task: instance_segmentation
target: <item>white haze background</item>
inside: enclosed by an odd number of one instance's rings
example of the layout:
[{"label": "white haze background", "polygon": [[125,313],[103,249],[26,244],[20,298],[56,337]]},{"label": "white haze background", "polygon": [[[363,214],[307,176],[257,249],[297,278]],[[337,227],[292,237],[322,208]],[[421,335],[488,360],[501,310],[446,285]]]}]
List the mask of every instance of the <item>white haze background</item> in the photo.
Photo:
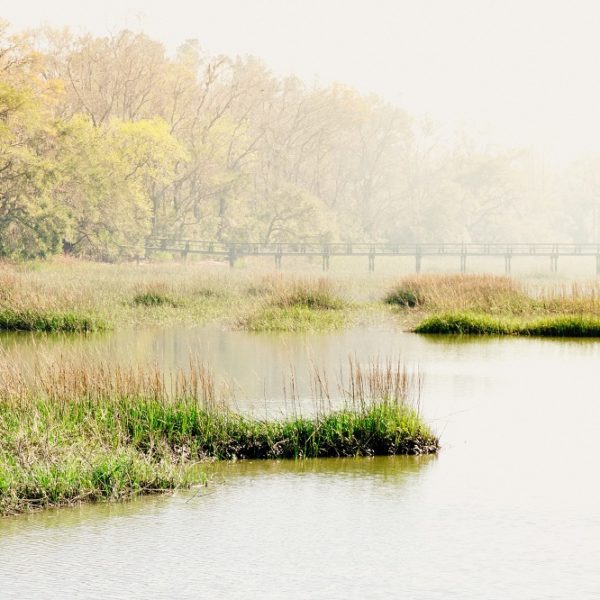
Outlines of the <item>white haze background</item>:
[{"label": "white haze background", "polygon": [[137,0],[90,2],[23,0],[3,6],[0,13],[17,30],[45,25],[101,35],[127,28],[144,31],[174,49],[186,39],[197,38],[208,53],[251,54],[260,57],[277,74],[294,73],[307,81],[342,81],[364,92],[373,92],[417,115],[423,115],[451,129],[466,129],[488,143],[532,148],[542,162],[563,163],[583,154],[600,154],[600,74],[598,68],[600,53],[600,3],[592,1],[438,0],[407,1],[403,0],[204,0],[193,2],[182,0]]}]

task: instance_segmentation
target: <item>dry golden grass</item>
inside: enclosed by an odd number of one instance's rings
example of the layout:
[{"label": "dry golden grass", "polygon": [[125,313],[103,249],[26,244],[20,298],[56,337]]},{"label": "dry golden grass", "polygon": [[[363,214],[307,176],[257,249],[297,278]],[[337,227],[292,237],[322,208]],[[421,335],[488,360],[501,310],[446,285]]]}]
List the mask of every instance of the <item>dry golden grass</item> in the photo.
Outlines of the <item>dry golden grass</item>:
[{"label": "dry golden grass", "polygon": [[97,317],[114,326],[123,323],[149,323],[171,321],[190,321],[201,323],[211,319],[226,318],[237,320],[261,307],[282,309],[300,306],[308,311],[341,308],[346,304],[341,298],[348,293],[348,286],[320,277],[301,277],[291,274],[275,274],[258,271],[230,270],[228,266],[211,263],[184,263],[180,262],[132,264],[104,264],[64,258],[42,263],[0,264],[0,308],[30,314],[46,314],[72,312]]},{"label": "dry golden grass", "polygon": [[600,315],[600,282],[596,281],[571,283],[535,284],[519,281],[505,276],[483,275],[419,275],[405,278],[389,290],[386,299],[388,303],[406,307],[419,308],[429,313],[454,312],[468,312],[501,315],[577,314],[582,315]]}]

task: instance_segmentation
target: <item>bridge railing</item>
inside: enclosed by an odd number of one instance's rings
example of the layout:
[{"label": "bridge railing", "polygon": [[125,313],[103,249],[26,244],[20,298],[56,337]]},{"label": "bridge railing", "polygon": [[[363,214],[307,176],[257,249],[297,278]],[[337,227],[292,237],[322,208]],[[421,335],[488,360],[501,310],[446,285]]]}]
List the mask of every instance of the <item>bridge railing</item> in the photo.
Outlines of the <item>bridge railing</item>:
[{"label": "bridge railing", "polygon": [[410,256],[420,255],[425,256],[443,255],[456,256],[466,255],[471,256],[510,256],[600,255],[600,244],[582,243],[408,243],[386,243],[344,242],[321,243],[315,242],[225,242],[162,237],[149,237],[146,241],[146,249],[151,251],[188,252],[211,255],[228,255],[233,252],[237,256],[251,255],[255,256],[311,255],[347,256],[351,255]]}]

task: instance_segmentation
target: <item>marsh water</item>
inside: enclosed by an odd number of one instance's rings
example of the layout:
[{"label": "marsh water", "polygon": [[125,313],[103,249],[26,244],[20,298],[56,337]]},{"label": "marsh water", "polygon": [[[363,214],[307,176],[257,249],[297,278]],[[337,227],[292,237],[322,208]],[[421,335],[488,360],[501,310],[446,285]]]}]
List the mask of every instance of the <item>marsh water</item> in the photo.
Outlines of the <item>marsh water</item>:
[{"label": "marsh water", "polygon": [[270,335],[227,331],[215,326],[151,328],[80,338],[15,335],[1,337],[0,345],[8,358],[25,364],[84,353],[109,361],[156,363],[166,370],[189,364],[190,354],[209,363],[218,375],[235,382],[239,404],[259,411],[282,407],[282,382],[292,365],[300,377],[315,363],[337,373],[350,354],[364,362],[398,356],[424,376],[420,411],[440,436],[443,447],[438,456],[223,463],[212,466],[212,482],[208,487],[166,496],[144,498],[129,503],[56,510],[0,520],[0,598],[324,598],[496,599],[600,598],[600,485],[598,481],[600,413],[600,342],[567,340],[436,338],[403,333],[395,323],[386,323],[320,335]]}]

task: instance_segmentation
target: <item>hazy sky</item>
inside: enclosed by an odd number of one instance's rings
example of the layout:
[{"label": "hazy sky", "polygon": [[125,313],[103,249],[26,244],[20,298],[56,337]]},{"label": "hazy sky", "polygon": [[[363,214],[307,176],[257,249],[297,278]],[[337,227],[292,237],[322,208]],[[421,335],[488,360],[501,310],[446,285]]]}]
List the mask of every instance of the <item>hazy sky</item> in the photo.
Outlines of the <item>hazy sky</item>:
[{"label": "hazy sky", "polygon": [[0,15],[19,29],[46,24],[102,34],[124,28],[141,29],[173,48],[187,38],[198,38],[209,53],[252,54],[262,58],[276,73],[294,72],[308,81],[342,81],[365,91],[373,91],[419,115],[428,115],[437,121],[469,124],[492,139],[511,144],[533,145],[549,158],[568,158],[580,152],[600,152],[600,0],[500,0],[168,0],[41,1],[18,0],[0,9]]}]

